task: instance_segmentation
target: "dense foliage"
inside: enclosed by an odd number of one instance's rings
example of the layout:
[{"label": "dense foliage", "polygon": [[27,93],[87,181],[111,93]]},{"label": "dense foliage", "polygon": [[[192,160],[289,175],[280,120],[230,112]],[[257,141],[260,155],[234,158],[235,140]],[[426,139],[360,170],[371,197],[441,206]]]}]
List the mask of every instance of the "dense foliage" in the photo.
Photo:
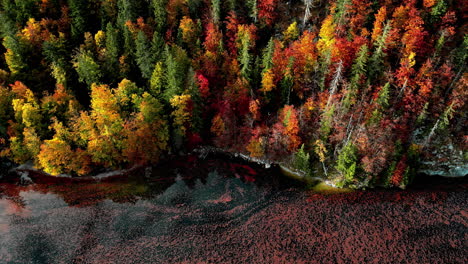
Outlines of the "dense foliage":
[{"label": "dense foliage", "polygon": [[298,1],[256,0],[241,1],[233,0],[2,0],[0,16],[1,51],[4,55],[0,61],[0,137],[1,155],[19,163],[34,161],[35,166],[51,174],[66,173],[84,175],[100,168],[119,168],[157,162],[164,154],[188,150],[202,144],[213,145],[232,151],[246,153],[254,157],[286,162],[307,173],[322,173],[342,186],[378,183],[396,186],[406,186],[418,164],[418,158],[436,132],[466,140],[467,62],[466,1],[446,0],[403,1],[371,0]]}]

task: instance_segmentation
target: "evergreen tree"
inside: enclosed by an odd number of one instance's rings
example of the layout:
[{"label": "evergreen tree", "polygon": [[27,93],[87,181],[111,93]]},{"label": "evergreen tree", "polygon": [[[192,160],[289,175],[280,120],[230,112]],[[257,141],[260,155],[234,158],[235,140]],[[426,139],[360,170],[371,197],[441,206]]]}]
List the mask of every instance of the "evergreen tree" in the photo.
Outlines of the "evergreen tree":
[{"label": "evergreen tree", "polygon": [[220,0],[211,0],[212,15],[213,21],[216,24],[218,24],[220,20],[221,12],[221,5]]},{"label": "evergreen tree", "polygon": [[106,49],[104,67],[108,76],[110,76],[112,80],[116,80],[118,76],[117,68],[118,70],[119,60],[120,49],[119,34],[119,30],[114,27],[112,23],[108,23],[106,29],[106,36],[105,51]]},{"label": "evergreen tree", "polygon": [[88,9],[88,0],[68,0],[68,4],[70,9],[71,25],[71,36],[74,41],[78,41],[82,39],[84,33],[88,30],[88,26],[89,16],[86,14],[89,14]]},{"label": "evergreen tree", "polygon": [[273,38],[271,38],[266,47],[263,51],[262,62],[261,66],[262,66],[264,72],[270,69],[273,65],[273,61],[274,45],[275,47]]},{"label": "evergreen tree", "polygon": [[166,75],[167,87],[164,93],[164,99],[168,102],[175,96],[181,94],[184,90],[184,85],[186,81],[187,73],[189,62],[186,52],[178,46],[174,45],[175,46],[167,46],[165,51],[166,57],[165,63],[167,68],[166,69]]},{"label": "evergreen tree", "polygon": [[357,56],[351,70],[352,75],[349,90],[344,100],[344,104],[346,108],[355,103],[354,101],[359,90],[361,82],[366,78],[367,71],[368,51],[367,43],[360,47]]},{"label": "evergreen tree", "polygon": [[357,149],[352,142],[348,142],[343,148],[339,154],[336,164],[336,169],[340,172],[343,177],[343,184],[349,184],[354,182],[356,173],[357,165]]},{"label": "evergreen tree", "polygon": [[150,79],[153,71],[154,63],[154,59],[153,54],[151,51],[151,46],[145,34],[141,31],[139,31],[137,35],[136,44],[136,61],[138,66],[139,66],[142,76],[146,79]]},{"label": "evergreen tree", "polygon": [[155,62],[156,61],[162,61],[164,58],[165,44],[163,36],[158,32],[156,30],[153,35],[152,41],[151,44],[151,51],[153,54]]},{"label": "evergreen tree", "polygon": [[129,21],[133,21],[137,18],[137,14],[136,3],[139,0],[117,0],[118,11],[117,20],[118,26],[123,27],[125,27],[126,22]]},{"label": "evergreen tree", "polygon": [[155,32],[158,32],[159,34],[163,34],[165,30],[166,24],[167,11],[166,7],[167,3],[167,0],[150,0],[153,2],[151,2],[154,14],[155,24]]},{"label": "evergreen tree", "polygon": [[379,80],[378,79],[383,72],[384,66],[384,59],[386,55],[385,51],[386,47],[386,40],[390,31],[390,24],[388,21],[385,25],[381,36],[379,36],[377,40],[374,44],[375,46],[375,50],[372,55],[369,61],[369,76],[371,79],[371,81]]}]

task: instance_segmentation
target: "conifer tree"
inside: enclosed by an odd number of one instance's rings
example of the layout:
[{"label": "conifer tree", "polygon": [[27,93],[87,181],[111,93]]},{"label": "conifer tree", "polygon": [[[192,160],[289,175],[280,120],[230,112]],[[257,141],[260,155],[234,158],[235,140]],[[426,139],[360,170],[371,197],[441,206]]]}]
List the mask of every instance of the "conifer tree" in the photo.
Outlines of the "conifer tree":
[{"label": "conifer tree", "polygon": [[151,77],[150,84],[150,94],[155,97],[157,98],[161,96],[164,88],[166,86],[166,82],[165,79],[166,75],[163,62],[157,62]]},{"label": "conifer tree", "polygon": [[221,12],[221,5],[220,0],[211,0],[212,15],[213,21],[216,24],[218,24],[220,20]]},{"label": "conifer tree", "polygon": [[348,93],[346,95],[344,102],[345,107],[348,107],[353,104],[357,93],[359,92],[360,85],[366,77],[367,70],[368,52],[368,48],[366,43],[360,47],[357,56],[351,70],[352,75]]},{"label": "conifer tree", "polygon": [[137,35],[136,44],[136,55],[135,53],[137,65],[139,66],[142,76],[146,79],[150,79],[153,71],[154,63],[154,59],[153,54],[151,51],[151,45],[147,38],[143,32],[144,31],[139,31]]},{"label": "conifer tree", "polygon": [[153,2],[151,2],[153,10],[155,22],[155,32],[160,33],[158,34],[163,34],[166,26],[167,11],[166,7],[167,3],[167,0],[150,0]]},{"label": "conifer tree", "polygon": [[186,53],[183,49],[178,46],[174,45],[175,46],[166,46],[166,52],[165,50],[166,58],[165,62],[166,68],[166,77],[167,87],[164,93],[164,98],[168,103],[174,96],[182,94],[184,90],[184,85],[186,81],[188,67],[189,63],[188,58]]},{"label": "conifer tree", "polygon": [[88,21],[89,21],[87,13],[88,7],[88,0],[68,0],[68,4],[70,9],[71,25],[71,35],[73,40],[76,41],[83,39],[83,35],[88,29]]},{"label": "conifer tree", "polygon": [[357,168],[357,149],[352,142],[348,142],[343,148],[339,154],[336,164],[336,168],[340,173],[343,177],[343,184],[349,184],[355,180],[355,176]]},{"label": "conifer tree", "polygon": [[112,23],[107,23],[106,29],[105,58],[104,67],[108,76],[113,80],[117,79],[118,75],[117,71],[119,63],[120,46],[119,37],[119,30],[114,27]]}]

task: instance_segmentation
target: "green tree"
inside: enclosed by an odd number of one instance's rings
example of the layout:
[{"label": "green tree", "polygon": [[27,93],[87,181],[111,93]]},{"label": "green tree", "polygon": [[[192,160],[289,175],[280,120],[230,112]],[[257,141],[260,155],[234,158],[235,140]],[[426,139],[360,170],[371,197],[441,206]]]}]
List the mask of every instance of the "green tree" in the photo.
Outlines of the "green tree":
[{"label": "green tree", "polygon": [[351,70],[352,75],[349,88],[349,92],[346,95],[344,102],[345,107],[347,108],[353,104],[362,82],[366,77],[367,73],[368,49],[367,43],[360,47],[357,56]]},{"label": "green tree", "polygon": [[186,52],[178,46],[174,45],[175,46],[166,46],[166,59],[165,63],[167,68],[166,69],[166,75],[167,87],[164,93],[164,99],[168,102],[175,96],[181,94],[184,90],[184,86],[186,82],[187,73],[189,62]]},{"label": "green tree", "polygon": [[165,42],[163,37],[159,32],[155,31],[153,35],[152,41],[151,44],[151,51],[154,57],[154,60],[157,61],[163,61],[164,57],[165,47]]},{"label": "green tree", "polygon": [[266,47],[263,51],[262,61],[261,66],[263,69],[263,73],[267,71],[272,68],[273,64],[273,61],[274,45],[275,47],[273,38],[271,38],[268,43]]},{"label": "green tree", "polygon": [[47,61],[49,62],[53,77],[56,79],[57,84],[60,84],[66,86],[67,78],[67,73],[70,69],[69,62],[68,64],[69,59],[67,47],[67,42],[65,36],[61,33],[58,38],[53,36],[48,40],[43,43],[43,54]]},{"label": "green tree", "polygon": [[303,172],[308,176],[311,174],[310,161],[310,155],[304,148],[304,144],[302,144],[301,148],[295,153],[294,160],[294,168]]},{"label": "green tree", "polygon": [[167,0],[152,0],[151,5],[152,3],[152,8],[154,13],[155,25],[155,32],[158,32],[159,34],[163,34],[165,30],[166,21],[167,13],[166,4],[167,6]]},{"label": "green tree", "polygon": [[136,60],[137,64],[140,69],[142,76],[146,79],[150,79],[153,71],[154,63],[154,57],[151,49],[151,45],[146,36],[142,31],[139,31],[137,36],[136,43]]},{"label": "green tree", "polygon": [[389,22],[388,21],[385,25],[381,36],[379,36],[374,44],[375,48],[375,49],[369,61],[369,77],[370,77],[372,81],[374,81],[378,80],[380,76],[383,72],[385,64],[384,63],[384,59],[386,55],[385,51],[386,47],[386,40],[390,31],[391,27]]},{"label": "green tree", "polygon": [[79,81],[85,83],[89,86],[94,83],[99,83],[102,76],[101,70],[99,64],[95,60],[92,53],[87,50],[80,50],[74,57],[73,66],[77,72],[79,77]]},{"label": "green tree", "polygon": [[106,27],[106,40],[105,47],[106,47],[104,67],[106,74],[112,78],[112,80],[116,80],[119,75],[117,70],[119,65],[120,44],[119,31],[118,29],[114,27],[112,23],[108,23]]},{"label": "green tree", "polygon": [[346,184],[354,183],[357,166],[358,157],[357,156],[357,149],[352,142],[348,142],[343,148],[339,154],[335,167],[340,173],[343,177],[343,183]]},{"label": "green tree", "polygon": [[117,0],[118,11],[117,20],[118,26],[123,27],[125,27],[125,23],[128,21],[134,21],[137,17],[137,4],[138,0]]},{"label": "green tree", "polygon": [[88,31],[88,23],[89,19],[88,4],[89,6],[88,0],[68,0],[68,5],[70,9],[71,25],[71,35],[73,40],[75,41],[82,40],[84,32]]},{"label": "green tree", "polygon": [[211,0],[212,16],[214,23],[217,24],[219,23],[221,14],[221,7],[220,0]]},{"label": "green tree", "polygon": [[28,69],[28,65],[26,62],[27,57],[26,56],[28,50],[26,45],[19,37],[15,36],[6,36],[3,41],[3,45],[6,49],[5,58],[7,64],[10,71],[13,76],[20,74]]}]

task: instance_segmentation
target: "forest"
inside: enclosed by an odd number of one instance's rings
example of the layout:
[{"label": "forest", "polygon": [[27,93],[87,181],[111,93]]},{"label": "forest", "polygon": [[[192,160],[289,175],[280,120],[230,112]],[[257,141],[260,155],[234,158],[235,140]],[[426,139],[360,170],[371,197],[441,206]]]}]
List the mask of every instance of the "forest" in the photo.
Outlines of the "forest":
[{"label": "forest", "polygon": [[468,53],[467,18],[468,2],[460,0],[290,0],[1,0],[0,19],[1,48],[0,71],[0,158],[21,164],[32,161],[35,167],[53,175],[66,174],[81,176],[105,169],[115,170],[139,165],[154,164],[168,156],[188,152],[200,146],[212,146],[234,153],[243,153],[254,158],[284,163],[306,174],[320,174],[341,186],[367,186],[376,185],[405,187],[417,172],[420,159],[436,135],[454,138],[468,158],[467,116],[468,80],[466,69]]}]

